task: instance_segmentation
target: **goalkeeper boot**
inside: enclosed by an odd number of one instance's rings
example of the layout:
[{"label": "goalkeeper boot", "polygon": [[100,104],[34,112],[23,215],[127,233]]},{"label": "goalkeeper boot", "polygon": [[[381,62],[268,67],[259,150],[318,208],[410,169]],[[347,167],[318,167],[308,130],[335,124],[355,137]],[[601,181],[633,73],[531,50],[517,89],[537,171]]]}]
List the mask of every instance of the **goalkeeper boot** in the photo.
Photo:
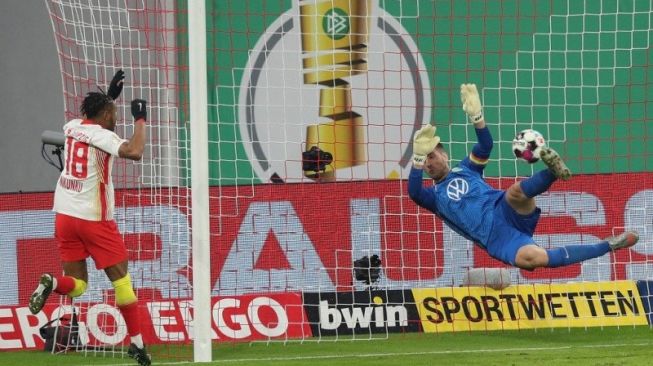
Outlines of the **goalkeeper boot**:
[{"label": "goalkeeper boot", "polygon": [[540,157],[544,163],[555,176],[560,179],[565,180],[569,180],[572,175],[570,169],[566,165],[558,153],[554,150],[546,146],[541,148]]},{"label": "goalkeeper boot", "polygon": [[133,343],[131,343],[127,353],[129,357],[130,357],[136,360],[140,366],[151,366],[151,360],[144,347],[140,348]]},{"label": "goalkeeper boot", "polygon": [[619,235],[611,237],[605,239],[608,243],[610,248],[612,251],[624,248],[628,248],[634,245],[638,242],[639,238],[638,233],[634,231],[627,231]]},{"label": "goalkeeper boot", "polygon": [[42,274],[38,286],[35,290],[30,297],[29,304],[29,309],[32,314],[36,314],[40,312],[47,300],[53,289],[53,279],[52,275],[48,274]]}]

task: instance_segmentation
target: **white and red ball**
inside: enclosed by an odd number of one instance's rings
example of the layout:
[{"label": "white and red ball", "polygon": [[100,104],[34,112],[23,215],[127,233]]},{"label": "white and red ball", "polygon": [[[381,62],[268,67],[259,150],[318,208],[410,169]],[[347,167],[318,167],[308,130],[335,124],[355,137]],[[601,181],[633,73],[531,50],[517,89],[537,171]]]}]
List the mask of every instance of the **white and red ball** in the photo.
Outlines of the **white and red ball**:
[{"label": "white and red ball", "polygon": [[545,140],[542,134],[535,130],[531,129],[527,129],[519,132],[513,140],[512,147],[513,152],[516,158],[524,161],[530,164],[537,162],[540,158],[540,151],[546,144]]}]

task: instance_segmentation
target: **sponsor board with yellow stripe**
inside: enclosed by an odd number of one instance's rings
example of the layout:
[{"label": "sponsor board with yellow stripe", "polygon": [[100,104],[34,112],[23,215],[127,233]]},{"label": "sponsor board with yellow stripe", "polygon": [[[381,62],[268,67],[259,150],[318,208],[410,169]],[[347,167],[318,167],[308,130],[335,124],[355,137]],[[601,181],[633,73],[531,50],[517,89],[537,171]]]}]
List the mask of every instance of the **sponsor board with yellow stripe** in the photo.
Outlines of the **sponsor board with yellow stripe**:
[{"label": "sponsor board with yellow stripe", "polygon": [[424,332],[440,332],[561,327],[586,327],[648,324],[646,314],[635,281],[603,282],[558,284],[536,284],[512,286],[500,291],[484,287],[468,287],[425,289],[413,289],[413,293]]}]

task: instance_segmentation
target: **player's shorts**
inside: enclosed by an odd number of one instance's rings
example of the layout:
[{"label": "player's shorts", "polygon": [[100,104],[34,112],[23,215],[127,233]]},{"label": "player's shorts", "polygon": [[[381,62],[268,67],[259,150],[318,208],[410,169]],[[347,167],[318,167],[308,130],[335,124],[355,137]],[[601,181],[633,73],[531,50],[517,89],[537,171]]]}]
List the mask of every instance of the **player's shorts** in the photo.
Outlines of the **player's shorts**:
[{"label": "player's shorts", "polygon": [[521,215],[514,210],[507,201],[504,196],[499,201],[494,210],[494,221],[493,226],[486,249],[491,256],[505,263],[515,266],[515,260],[517,252],[521,247],[535,243],[533,239],[533,235],[541,214],[541,209],[536,207],[535,211],[527,215]]},{"label": "player's shorts", "polygon": [[55,236],[57,240],[61,258],[62,261],[71,261],[71,262],[83,260],[90,256],[94,261],[97,269],[103,269],[127,260],[128,256],[125,244],[118,230],[117,224],[113,220],[109,221],[93,221],[85,220],[58,213],[57,212],[55,220]]}]

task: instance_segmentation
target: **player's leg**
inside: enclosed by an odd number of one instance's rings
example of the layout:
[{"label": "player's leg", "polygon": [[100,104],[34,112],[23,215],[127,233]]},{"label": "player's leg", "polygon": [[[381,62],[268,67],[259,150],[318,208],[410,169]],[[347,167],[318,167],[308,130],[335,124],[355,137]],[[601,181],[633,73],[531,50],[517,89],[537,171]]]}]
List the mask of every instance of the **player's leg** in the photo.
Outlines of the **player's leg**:
[{"label": "player's leg", "polygon": [[558,179],[569,180],[572,174],[557,152],[548,147],[543,147],[540,155],[542,160],[548,168],[540,171],[534,174],[530,177],[520,182],[513,184],[506,192],[506,199],[513,209],[522,215],[529,214],[535,209],[535,204],[534,197],[548,190],[553,183]]},{"label": "player's leg", "polygon": [[527,196],[523,190],[522,184],[524,181],[512,184],[506,191],[505,197],[505,201],[511,206],[514,211],[521,215],[528,215],[534,212],[536,208],[536,203],[534,198]]},{"label": "player's leg", "polygon": [[519,213],[510,203],[508,198],[500,203],[495,212],[493,232],[487,245],[488,253],[494,257],[512,265],[525,269],[532,269],[540,267],[559,267],[602,256],[611,250],[616,250],[633,246],[639,240],[636,232],[628,231],[618,236],[607,238],[597,244],[583,245],[570,245],[546,250],[536,245],[532,238],[540,215],[540,210],[535,207],[531,213],[525,214]]},{"label": "player's leg", "polygon": [[141,333],[138,300],[134,291],[128,269],[128,256],[125,244],[114,220],[89,224],[83,234],[83,239],[98,269],[103,269],[111,282],[115,292],[116,303],[125,321],[131,340],[131,344],[128,351],[129,356],[135,359],[142,366],[150,365],[150,359],[145,350]]},{"label": "player's leg", "polygon": [[29,304],[30,311],[34,314],[38,313],[43,307],[49,296],[53,291],[62,295],[66,295],[72,298],[80,296],[86,291],[88,279],[88,275],[85,260],[89,254],[77,235],[77,228],[79,219],[64,215],[57,214],[55,220],[55,236],[57,240],[60,255],[64,272],[64,276],[54,276],[48,273],[42,274],[37,287],[30,297]]},{"label": "player's leg", "polygon": [[141,333],[140,324],[140,316],[139,312],[138,301],[133,288],[128,270],[128,263],[126,260],[117,264],[108,267],[104,269],[115,290],[116,303],[126,323],[128,333],[131,339],[128,355],[133,358],[141,365],[150,365],[150,359],[146,352]]},{"label": "player's leg", "polygon": [[627,231],[617,236],[607,238],[600,242],[595,244],[583,245],[569,245],[546,250],[536,245],[528,245],[519,249],[516,256],[515,262],[518,267],[527,269],[531,269],[539,267],[545,267],[552,268],[564,266],[603,256],[610,251],[631,247],[636,244],[639,238],[637,232],[631,231]]},{"label": "player's leg", "polygon": [[512,185],[506,190],[506,199],[512,208],[520,214],[523,215],[533,212],[536,206],[534,197],[548,190],[557,179],[557,177],[551,169],[545,169],[535,173],[530,177]]},{"label": "player's leg", "polygon": [[64,275],[60,276],[54,276],[48,273],[42,274],[40,278],[39,284],[30,297],[29,308],[33,314],[37,314],[43,307],[49,296],[53,291],[61,295],[66,295],[72,298],[80,296],[86,291],[88,278],[86,264],[85,260],[70,262],[63,262]]},{"label": "player's leg", "polygon": [[542,267],[546,267],[548,263],[548,258],[547,251],[540,247],[535,244],[526,244],[528,245],[521,246],[518,250],[515,257],[515,265],[520,268],[528,270],[532,270],[536,268]]},{"label": "player's leg", "polygon": [[556,178],[564,180],[568,180],[571,178],[572,174],[570,170],[557,152],[551,148],[546,146],[541,149],[540,156],[541,160],[555,176]]}]

